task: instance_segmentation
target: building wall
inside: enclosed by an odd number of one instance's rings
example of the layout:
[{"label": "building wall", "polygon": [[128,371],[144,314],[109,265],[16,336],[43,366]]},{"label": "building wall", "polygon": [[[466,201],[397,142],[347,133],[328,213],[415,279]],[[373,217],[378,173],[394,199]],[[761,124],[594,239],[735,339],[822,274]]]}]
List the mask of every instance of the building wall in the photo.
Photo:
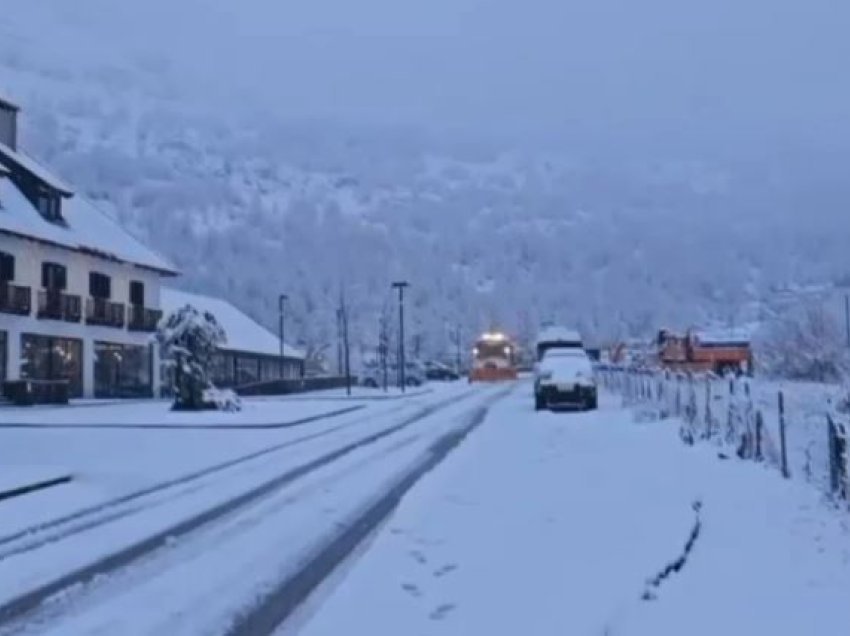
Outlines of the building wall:
[{"label": "building wall", "polygon": [[14,150],[16,145],[16,112],[12,110],[0,107],[0,142],[10,147]]},{"label": "building wall", "polygon": [[[90,325],[85,324],[85,302],[89,295],[89,272],[96,271],[111,277],[111,300],[129,305],[129,287],[132,280],[142,281],[145,286],[145,306],[152,309],[160,309],[160,274],[133,266],[0,233],[0,251],[11,253],[15,258],[15,284],[32,288],[32,310],[30,316],[18,316],[0,313],[0,331],[7,331],[6,378],[12,380],[21,378],[21,335],[27,333],[83,340],[83,390],[86,397],[94,397],[94,342],[99,341],[121,344],[150,345],[155,334],[131,331],[121,328]],[[84,316],[79,324],[36,318],[41,279],[42,263],[46,261],[59,263],[67,267],[67,293],[81,296]],[[158,361],[154,350],[153,376],[152,380],[155,393],[160,385]]]}]

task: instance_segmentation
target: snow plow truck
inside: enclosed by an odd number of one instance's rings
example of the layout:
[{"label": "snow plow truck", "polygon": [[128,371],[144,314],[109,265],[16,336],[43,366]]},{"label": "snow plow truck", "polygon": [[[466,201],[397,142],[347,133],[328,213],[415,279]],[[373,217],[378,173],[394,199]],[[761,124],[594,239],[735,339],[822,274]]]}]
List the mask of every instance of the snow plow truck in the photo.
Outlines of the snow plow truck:
[{"label": "snow plow truck", "polygon": [[475,343],[472,352],[472,366],[469,378],[469,382],[492,382],[516,380],[518,376],[516,361],[517,349],[515,344],[506,334],[496,331],[491,331],[481,335]]}]

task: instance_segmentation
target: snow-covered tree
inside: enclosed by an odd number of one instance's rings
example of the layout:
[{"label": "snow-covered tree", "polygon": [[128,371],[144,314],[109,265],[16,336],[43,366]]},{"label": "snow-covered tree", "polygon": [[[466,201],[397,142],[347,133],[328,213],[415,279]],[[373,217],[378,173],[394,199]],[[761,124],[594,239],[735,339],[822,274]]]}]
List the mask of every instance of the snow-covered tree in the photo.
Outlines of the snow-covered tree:
[{"label": "snow-covered tree", "polygon": [[201,312],[189,304],[169,315],[159,328],[157,336],[164,358],[170,367],[175,410],[197,410],[205,408],[204,391],[211,387],[209,372],[213,357],[218,347],[226,341],[225,332],[210,312]]},{"label": "snow-covered tree", "polygon": [[844,334],[838,320],[820,303],[792,309],[767,324],[757,344],[757,364],[769,374],[790,379],[824,382],[842,380],[850,370],[850,360]]}]

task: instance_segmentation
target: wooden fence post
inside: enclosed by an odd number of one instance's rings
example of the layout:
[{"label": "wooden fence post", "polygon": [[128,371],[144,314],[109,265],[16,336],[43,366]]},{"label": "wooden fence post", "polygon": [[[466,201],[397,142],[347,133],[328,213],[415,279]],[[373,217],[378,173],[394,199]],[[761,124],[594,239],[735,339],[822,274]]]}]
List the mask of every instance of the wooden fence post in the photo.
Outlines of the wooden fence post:
[{"label": "wooden fence post", "polygon": [[790,474],[788,469],[787,454],[786,432],[785,407],[784,393],[781,390],[778,395],[779,422],[780,432],[781,473],[784,478],[789,478]]},{"label": "wooden fence post", "polygon": [[735,412],[736,407],[735,402],[735,382],[733,378],[730,378],[728,383],[729,393],[727,409],[727,421],[726,440],[729,444],[734,440],[735,434],[735,424],[734,419],[736,415]]},{"label": "wooden fence post", "polygon": [[677,374],[676,379],[676,385],[675,408],[675,413],[677,417],[681,415],[681,390],[682,380],[681,376]]},{"label": "wooden fence post", "polygon": [[847,483],[846,464],[847,440],[845,436],[839,434],[839,425],[832,419],[831,415],[827,414],[828,428],[828,438],[830,481],[831,492],[843,499],[847,499]]}]

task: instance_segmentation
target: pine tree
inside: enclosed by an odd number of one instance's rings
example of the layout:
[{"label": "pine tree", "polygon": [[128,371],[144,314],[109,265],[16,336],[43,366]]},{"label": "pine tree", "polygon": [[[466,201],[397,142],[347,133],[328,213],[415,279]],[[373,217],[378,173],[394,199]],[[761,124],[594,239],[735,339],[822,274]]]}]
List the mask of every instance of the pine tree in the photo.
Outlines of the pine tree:
[{"label": "pine tree", "polygon": [[175,397],[173,408],[177,410],[199,410],[206,407],[204,399],[204,390],[213,387],[208,376],[213,357],[219,346],[226,342],[225,332],[210,312],[201,312],[189,304],[169,315],[160,327],[157,336],[163,355],[169,366],[173,393]]}]

